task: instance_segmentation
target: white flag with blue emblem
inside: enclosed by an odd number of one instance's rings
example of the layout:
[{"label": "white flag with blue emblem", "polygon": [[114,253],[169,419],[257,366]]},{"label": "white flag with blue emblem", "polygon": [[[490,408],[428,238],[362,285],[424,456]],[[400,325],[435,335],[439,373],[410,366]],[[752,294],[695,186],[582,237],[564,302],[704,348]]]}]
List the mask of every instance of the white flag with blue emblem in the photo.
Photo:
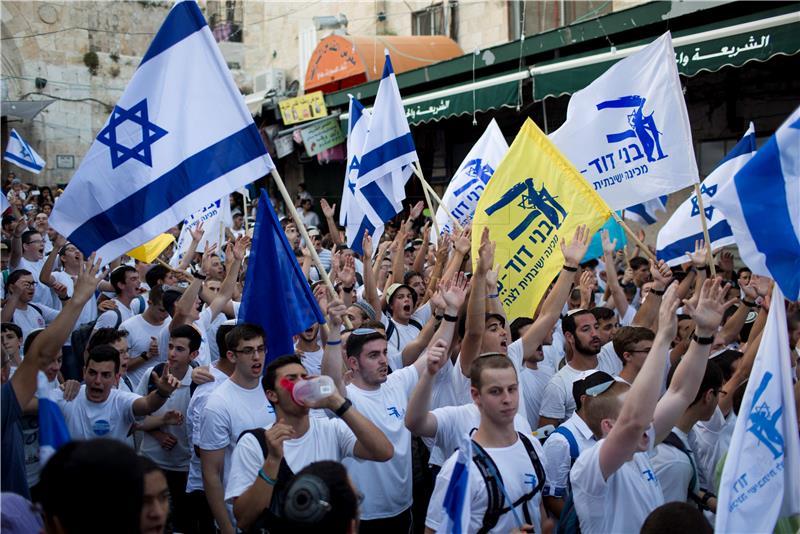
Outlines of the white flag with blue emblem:
[{"label": "white flag with blue emblem", "polygon": [[508,150],[508,145],[496,121],[493,118],[485,131],[462,162],[449,184],[442,198],[443,204],[437,209],[436,218],[441,234],[453,232],[452,223],[447,211],[457,220],[462,227],[467,225],[472,219],[481,194],[489,180]]},{"label": "white flag with blue emblem", "polygon": [[388,51],[386,49],[384,69],[372,111],[372,116],[359,163],[359,171],[356,187],[356,199],[373,225],[377,226],[389,220],[402,211],[402,202],[405,198],[405,185],[413,171],[411,164],[418,159]]},{"label": "white flag with blue emblem", "polygon": [[15,129],[11,129],[6,150],[2,158],[32,173],[38,174],[43,170],[46,164],[45,160],[23,139]]},{"label": "white flag with blue emblem", "polygon": [[663,195],[657,198],[625,208],[624,213],[624,218],[638,222],[641,226],[646,226],[656,223],[660,213],[666,211],[666,206],[668,199],[668,195]]},{"label": "white flag with blue emblem", "polygon": [[361,103],[350,94],[347,146],[347,166],[343,189],[340,211],[340,223],[345,227],[348,246],[359,254],[363,254],[362,242],[365,231],[369,231],[374,243],[378,242],[383,232],[383,224],[373,224],[365,214],[363,208],[356,199],[355,194],[359,171],[359,164],[369,128],[371,117],[371,112],[365,109]]},{"label": "white flag with blue emblem", "polygon": [[184,0],[174,5],[107,121],[56,205],[50,219],[51,225],[86,254],[95,252],[107,262],[155,237],[199,209],[267,174],[274,166],[222,55],[195,0]]},{"label": "white flag with blue emblem", "polygon": [[779,517],[800,514],[800,440],[798,436],[797,417],[792,379],[790,347],[783,294],[777,285],[773,290],[769,314],[739,411],[721,477],[715,527],[715,532],[772,532]]},{"label": "white flag with blue emblem", "polygon": [[469,469],[472,462],[472,440],[466,433],[462,438],[460,446],[457,452],[457,458],[445,494],[443,504],[444,512],[443,521],[437,530],[437,534],[465,534],[469,533],[470,513],[471,515]]},{"label": "white flag with blue emblem", "polygon": [[667,32],[648,46],[616,63],[590,85],[572,96],[568,105],[566,122],[549,137],[612,209],[619,210],[672,192],[698,182],[698,173],[692,142],[690,125],[676,64],[671,35]]},{"label": "white flag with blue emblem", "polygon": [[751,123],[744,136],[724,158],[703,182],[700,187],[705,213],[701,215],[697,195],[693,194],[679,206],[672,216],[659,232],[657,239],[657,258],[663,260],[670,266],[675,266],[690,260],[685,252],[694,250],[695,241],[704,239],[701,217],[706,217],[712,251],[735,242],[731,227],[720,210],[711,205],[719,188],[731,181],[736,173],[752,158],[756,151],[756,137],[753,124]]},{"label": "white flag with blue emblem", "polygon": [[790,300],[800,300],[800,108],[797,108],[776,132],[729,182],[720,186],[717,193],[711,200],[711,205],[721,210],[730,224],[741,258],[753,273],[773,278]]},{"label": "white flag with blue emblem", "polygon": [[209,247],[215,246],[216,253],[224,255],[225,229],[232,225],[232,218],[228,196],[210,203],[191,215],[183,221],[183,225],[170,262],[171,265],[177,267],[189,249],[192,241],[191,233],[201,222],[203,225],[203,235],[195,248],[197,252],[203,252]]}]

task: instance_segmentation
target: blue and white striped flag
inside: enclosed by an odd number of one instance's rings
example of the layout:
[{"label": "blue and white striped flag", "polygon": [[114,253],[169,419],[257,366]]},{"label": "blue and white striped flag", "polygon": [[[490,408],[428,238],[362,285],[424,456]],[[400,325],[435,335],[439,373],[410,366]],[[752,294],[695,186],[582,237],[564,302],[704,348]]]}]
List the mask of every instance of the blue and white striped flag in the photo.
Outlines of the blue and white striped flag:
[{"label": "blue and white striped flag", "polygon": [[658,218],[658,213],[666,211],[666,206],[668,199],[667,194],[660,197],[626,208],[624,214],[625,218],[637,222],[643,226],[654,224]]},{"label": "blue and white striped flag", "polygon": [[778,518],[800,514],[800,441],[798,437],[796,408],[793,388],[789,337],[783,295],[779,287],[774,287],[768,318],[740,407],[721,477],[715,528],[715,532],[773,532]]},{"label": "blue and white striped flag", "polygon": [[11,129],[6,150],[4,154],[3,159],[31,172],[38,174],[42,171],[46,163],[44,159],[21,137],[15,129]]},{"label": "blue and white striped flag", "polygon": [[186,0],[175,4],[154,39],[119,101],[56,205],[50,219],[51,225],[85,254],[95,252],[107,262],[153,238],[199,209],[269,173],[273,165],[257,129],[196,1]]},{"label": "blue and white striped flag", "polygon": [[797,108],[766,143],[738,173],[727,184],[721,185],[715,197],[711,199],[711,206],[721,210],[729,222],[742,259],[754,274],[768,276],[774,279],[788,299],[793,301],[800,299],[800,108]]},{"label": "blue and white striped flag", "polygon": [[383,232],[383,224],[374,225],[366,215],[362,207],[356,199],[355,194],[359,171],[359,165],[370,124],[371,112],[365,109],[361,103],[350,94],[347,145],[347,169],[343,189],[340,213],[340,222],[346,229],[346,233],[348,246],[356,252],[362,254],[362,241],[365,230],[370,232],[374,243],[378,242]]},{"label": "blue and white striped flag", "polygon": [[472,439],[466,434],[457,452],[457,457],[444,498],[443,505],[445,511],[443,524],[438,528],[437,533],[446,534],[466,534],[469,530],[470,516],[471,512],[470,499],[469,468],[472,461]]},{"label": "blue and white striped flag", "polygon": [[39,371],[37,378],[38,415],[39,429],[39,457],[40,465],[44,466],[51,456],[56,452],[58,448],[70,441],[70,435],[62,412],[53,396],[55,390],[43,372]]},{"label": "blue and white striped flag", "polygon": [[372,224],[376,227],[382,223],[389,220],[402,211],[402,202],[405,198],[405,185],[413,171],[412,164],[418,159],[388,51],[386,50],[383,74],[376,97],[369,129],[363,147],[356,187],[356,198]]},{"label": "blue and white striped flag", "polygon": [[690,260],[685,252],[694,250],[695,241],[704,239],[701,217],[706,217],[712,251],[735,242],[731,227],[720,210],[716,209],[711,204],[721,186],[730,182],[736,174],[756,154],[756,137],[752,122],[744,136],[723,159],[700,186],[705,214],[701,214],[696,194],[692,194],[676,211],[660,231],[657,238],[657,258],[664,261],[671,267]]}]

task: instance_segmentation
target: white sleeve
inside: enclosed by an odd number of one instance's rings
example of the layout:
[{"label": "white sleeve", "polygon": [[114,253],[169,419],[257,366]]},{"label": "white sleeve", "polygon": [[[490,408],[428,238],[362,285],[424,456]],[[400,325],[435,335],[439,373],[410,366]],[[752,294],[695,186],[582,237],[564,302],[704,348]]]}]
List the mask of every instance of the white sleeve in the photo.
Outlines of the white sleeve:
[{"label": "white sleeve", "polygon": [[238,442],[231,457],[231,463],[224,497],[226,502],[231,503],[236,498],[242,495],[255,481],[258,475],[258,472],[264,462],[264,457],[260,446],[256,438],[251,434],[245,434]]},{"label": "white sleeve", "polygon": [[570,480],[575,501],[577,506],[588,501],[589,498],[602,498],[607,490],[608,484],[602,473],[599,460],[599,455],[601,447],[605,445],[605,438],[590,449],[583,451],[576,461],[570,473],[571,475]]},{"label": "white sleeve", "polygon": [[637,311],[631,304],[626,310],[625,314],[620,320],[620,326],[630,326],[632,323]]},{"label": "white sleeve", "polygon": [[96,321],[94,328],[96,330],[103,328],[113,328],[116,324],[117,316],[117,312],[113,310],[107,310],[100,315]]},{"label": "white sleeve", "polygon": [[460,355],[459,355],[451,371],[452,388],[456,404],[467,404],[472,402],[470,391],[471,383],[470,378],[465,376],[461,370]]},{"label": "white sleeve", "polygon": [[41,309],[43,317],[46,323],[49,324],[59,315],[59,311],[45,305],[37,304],[37,306]]},{"label": "white sleeve", "polygon": [[543,495],[555,497],[564,499],[566,495],[568,479],[571,466],[571,460],[568,441],[562,436],[554,433],[545,441],[543,449],[543,463],[547,475],[546,479],[546,483],[543,489]]},{"label": "white sleeve", "polygon": [[196,445],[200,448],[206,450],[217,450],[226,448],[230,443],[227,421],[225,415],[207,405],[200,419],[199,441]]},{"label": "white sleeve", "polygon": [[540,409],[540,416],[558,420],[562,420],[566,418],[566,400],[564,397],[565,392],[561,385],[560,377],[556,374],[548,383],[544,391]]},{"label": "white sleeve", "polygon": [[459,445],[461,441],[459,419],[459,415],[460,407],[454,406],[446,406],[432,411],[431,413],[437,421],[437,426],[436,433],[434,437],[434,444],[442,450],[445,455],[451,454]]},{"label": "white sleeve", "polygon": [[124,391],[117,390],[117,393],[115,401],[117,412],[120,417],[124,418],[123,420],[129,424],[134,424],[136,417],[133,411],[133,405],[135,401],[142,397],[134,393],[131,393]]},{"label": "white sleeve", "polygon": [[354,447],[357,441],[357,439],[352,430],[348,427],[346,423],[340,419],[330,420],[333,426],[340,456],[339,459],[340,460],[346,457],[354,457]]},{"label": "white sleeve", "polygon": [[521,338],[509,345],[507,351],[507,355],[514,365],[518,373],[523,366],[524,355],[523,352],[523,343]]}]

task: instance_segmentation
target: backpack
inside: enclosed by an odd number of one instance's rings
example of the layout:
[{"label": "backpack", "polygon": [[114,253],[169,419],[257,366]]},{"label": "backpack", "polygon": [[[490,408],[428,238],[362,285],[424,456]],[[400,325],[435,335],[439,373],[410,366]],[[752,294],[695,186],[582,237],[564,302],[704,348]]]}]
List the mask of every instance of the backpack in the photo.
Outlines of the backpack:
[{"label": "backpack", "polygon": [[[71,344],[73,352],[79,359],[79,361],[83,361],[85,350],[94,331],[97,319],[82,324],[71,333]],[[116,318],[114,329],[118,329],[122,321],[121,311],[114,307],[111,311],[115,312]],[[139,303],[140,314],[144,309],[144,300],[142,296],[137,296],[134,300]],[[40,309],[36,308],[40,313]]]},{"label": "backpack", "polygon": [[569,446],[569,450],[571,466],[574,464],[580,453],[580,450],[577,442],[574,436],[570,430],[561,425],[562,426],[557,427],[553,434],[557,433],[563,436],[567,441]]},{"label": "backpack", "polygon": [[[528,493],[519,498],[510,506],[504,506],[506,496],[501,476],[495,463],[486,451],[473,440],[473,461],[476,465],[486,485],[488,500],[487,509],[483,519],[483,523],[477,534],[485,534],[494,528],[502,515],[533,498],[543,487],[545,483],[545,470],[529,439],[521,433],[517,432],[533,465],[538,484]],[[522,507],[526,523],[533,523],[526,505]]]},{"label": "backpack", "polygon": [[662,442],[662,444],[673,447],[684,453],[687,457],[692,467],[692,476],[687,491],[687,498],[695,498],[694,488],[697,483],[697,474],[695,464],[692,458],[689,449],[688,451],[683,442],[674,432],[670,432],[666,438]]},{"label": "backpack", "polygon": [[[249,534],[270,532],[270,527],[273,532],[284,532],[282,512],[289,484],[293,479],[295,475],[283,457],[280,463],[277,481],[273,489],[272,497],[268,507],[261,511],[258,518],[254,522],[245,532]],[[268,455],[268,450],[263,428],[256,428],[243,431],[237,439],[237,443],[247,434],[251,435],[257,440],[265,460]]]},{"label": "backpack", "polygon": [[[564,500],[564,504],[557,526],[557,534],[581,534],[580,525],[571,490],[571,485],[568,480],[568,490]],[[561,424],[552,434],[558,433],[568,441],[571,465],[573,465],[580,453],[578,444],[572,432]]]},{"label": "backpack", "polygon": [[[388,342],[397,329],[395,322],[389,317],[389,323],[386,329],[386,338]],[[409,324],[413,326],[420,331],[422,330],[423,326],[419,322],[412,318],[413,319],[409,319]],[[397,345],[397,350],[400,350],[400,340],[398,334]]]}]

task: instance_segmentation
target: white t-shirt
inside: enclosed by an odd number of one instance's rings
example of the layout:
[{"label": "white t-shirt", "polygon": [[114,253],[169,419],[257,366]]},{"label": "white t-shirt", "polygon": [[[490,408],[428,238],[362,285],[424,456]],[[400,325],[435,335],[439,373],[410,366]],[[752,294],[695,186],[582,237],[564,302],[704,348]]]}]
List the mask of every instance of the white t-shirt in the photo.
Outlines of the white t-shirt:
[{"label": "white t-shirt", "polygon": [[[131,358],[138,357],[143,353],[147,353],[149,350],[151,338],[159,339],[163,331],[168,328],[171,320],[169,317],[160,325],[153,325],[146,321],[141,314],[137,314],[121,323],[120,329],[128,332],[127,340],[129,349],[129,354]],[[152,358],[144,364],[136,369],[126,373],[132,383],[138,385],[144,375],[147,368],[166,360],[166,358],[159,357],[157,358]]]},{"label": "white t-shirt", "polygon": [[34,295],[32,301],[35,304],[40,304],[52,308],[57,308],[59,304],[53,300],[54,295],[49,287],[39,282],[40,274],[46,260],[43,258],[35,262],[28,260],[20,256],[18,266],[10,270],[10,272],[23,269],[31,272],[33,278],[36,283],[34,291]]},{"label": "white t-shirt", "polygon": [[[548,437],[543,446],[544,454],[543,462],[547,473],[547,481],[543,491],[543,495],[561,498],[565,498],[567,493],[569,473],[572,466],[569,441],[562,434],[555,432]],[[567,420],[559,426],[571,433],[578,447],[579,454],[585,450],[594,446],[596,442],[590,429],[576,412]]]},{"label": "white t-shirt", "polygon": [[736,421],[736,416],[732,410],[726,418],[717,406],[714,413],[709,421],[699,421],[693,428],[688,437],[691,450],[694,452],[698,473],[699,484],[702,489],[710,490],[715,492],[714,475],[717,464],[728,451]]},{"label": "white t-shirt", "polygon": [[237,441],[243,431],[255,428],[265,428],[275,421],[274,409],[268,401],[265,393],[260,384],[252,389],[245,389],[229,379],[219,386],[209,397],[200,419],[199,441],[195,445],[204,450],[211,451],[225,449],[223,484],[227,483],[231,464],[231,457]]},{"label": "white t-shirt", "polygon": [[[320,346],[319,350],[313,351],[301,351],[302,353],[301,360],[304,367],[309,375],[321,375],[321,367],[324,349]],[[295,347],[296,351],[300,350]]]},{"label": "white t-shirt", "polygon": [[112,299],[116,302],[116,310],[109,310],[102,313],[98,318],[95,324],[95,330],[102,328],[113,328],[117,327],[118,318],[121,318],[120,325],[135,315],[143,312],[146,305],[143,298],[137,297],[131,300],[131,305],[129,308],[116,298]]},{"label": "white t-shirt", "polygon": [[560,351],[556,346],[552,345],[543,345],[542,350],[544,358],[542,362],[539,362],[539,367],[545,366],[549,367],[554,374],[558,369],[560,363],[564,356],[563,351]]},{"label": "white t-shirt", "polygon": [[[689,485],[695,472],[695,461],[689,445],[688,436],[675,426],[672,430],[692,456],[691,461],[688,455],[674,447],[663,442],[657,445],[650,457],[651,464],[661,486],[665,502],[687,502]],[[697,480],[695,480],[693,491],[698,490]]]},{"label": "white t-shirt", "polygon": [[20,327],[23,335],[22,340],[23,345],[28,335],[34,330],[41,328],[45,328],[47,324],[53,321],[59,312],[56,310],[40,303],[34,303],[33,305],[28,304],[25,310],[16,309],[13,314],[13,323]]},{"label": "white t-shirt", "polygon": [[[326,419],[309,417],[309,430],[301,437],[284,441],[284,458],[293,473],[297,473],[311,463],[323,460],[330,460],[340,462],[347,457],[352,457],[356,438],[348,426],[341,419]],[[265,459],[257,439],[253,435],[245,434],[241,439],[234,450],[230,472],[225,491],[225,500],[230,504],[253,484]]]},{"label": "white t-shirt", "polygon": [[200,420],[209,397],[217,388],[228,379],[227,375],[212,365],[208,368],[214,377],[214,381],[199,385],[192,396],[186,412],[184,425],[186,425],[191,445],[191,455],[186,489],[187,493],[204,489],[202,477],[201,463],[194,448],[200,441]]},{"label": "white t-shirt", "polygon": [[[484,448],[496,465],[509,498],[515,501],[530,492],[538,483],[534,469],[522,440],[518,439],[512,446],[500,448]],[[434,530],[444,527],[447,520],[444,504],[445,495],[459,454],[455,453],[445,463],[437,477],[434,489],[429,503],[425,525]],[[469,461],[469,500],[470,518],[468,532],[475,532],[480,529],[488,504],[488,495],[485,482],[475,462]],[[541,492],[538,493],[524,504],[516,507],[520,517],[524,517],[522,507],[526,507],[536,533],[541,531],[541,521],[540,512]],[[490,533],[505,534],[517,527],[514,514],[509,511],[501,516]],[[542,449],[536,439],[530,439],[537,454],[541,459]]]},{"label": "white t-shirt", "polygon": [[598,355],[598,364],[597,369],[605,372],[612,376],[618,376],[623,367],[622,360],[617,355],[614,349],[612,340],[602,346],[599,354]]},{"label": "white t-shirt", "polygon": [[[95,320],[98,317],[96,297],[93,295],[85,304],[73,329],[73,331],[77,330],[81,325]],[[67,288],[67,296],[71,298],[74,292],[74,281],[71,275],[62,271],[54,271],[51,276],[59,283],[63,285]],[[60,306],[60,300],[56,297],[55,297]]]},{"label": "white t-shirt", "polygon": [[[159,429],[176,437],[176,443],[171,450],[164,450],[157,440],[147,432],[142,432],[142,440],[140,450],[141,455],[149,458],[161,468],[166,470],[187,472],[191,453],[188,426],[184,425],[164,425]],[[171,410],[175,410],[185,415],[190,401],[192,379],[191,372],[193,368],[189,367],[181,381],[179,388],[172,393],[162,406],[150,415],[161,415]],[[143,396],[148,394],[148,386],[150,374],[154,366],[148,367],[138,385],[136,393]]]},{"label": "white t-shirt", "polygon": [[575,410],[575,403],[572,392],[573,383],[582,377],[585,371],[576,370],[567,363],[554,375],[546,386],[541,405],[540,412],[540,416],[559,420],[563,421],[571,417]]},{"label": "white t-shirt", "polygon": [[98,438],[107,438],[114,439],[129,445],[130,441],[128,435],[135,418],[133,411],[133,404],[141,396],[118,389],[111,389],[108,398],[102,404],[89,401],[86,396],[86,385],[83,384],[74,400],[70,401],[63,400],[63,395],[56,394],[59,406],[63,413],[71,438],[75,440],[86,440]]},{"label": "white t-shirt", "polygon": [[[394,323],[394,330],[391,335],[387,340],[387,352],[390,366],[393,371],[403,368],[402,352],[406,345],[415,339],[420,335],[421,329],[409,322],[407,325],[403,325],[387,316],[383,313],[380,317],[381,322],[388,331],[390,323]],[[412,315],[412,320],[417,321]],[[424,322],[419,324],[424,327]]]},{"label": "white t-shirt", "polygon": [[357,409],[380,429],[394,446],[394,456],[387,462],[382,463],[352,458],[344,461],[354,483],[366,497],[361,509],[361,520],[367,520],[391,517],[399,514],[411,506],[412,498],[411,434],[405,426],[404,419],[409,398],[419,379],[419,374],[415,366],[410,366],[395,371],[388,376],[387,380],[379,389],[372,391],[363,390],[352,384],[347,386],[347,395]]},{"label": "white t-shirt", "polygon": [[554,375],[554,371],[547,366],[542,366],[543,362],[539,362],[537,370],[531,369],[526,366],[522,367],[519,378],[520,384],[520,390],[524,391],[523,396],[526,407],[525,411],[527,416],[527,420],[532,429],[538,428],[538,422],[541,404],[547,384]]},{"label": "white t-shirt", "polygon": [[[599,458],[600,448],[606,443],[604,438],[594,446],[581,454],[570,472],[570,478],[576,510],[579,518],[581,531],[586,534],[597,534],[639,532],[647,516],[656,508],[665,502],[660,484],[653,470],[647,452],[638,452],[605,481],[600,467]],[[655,432],[651,425],[648,433],[651,450]]]}]

